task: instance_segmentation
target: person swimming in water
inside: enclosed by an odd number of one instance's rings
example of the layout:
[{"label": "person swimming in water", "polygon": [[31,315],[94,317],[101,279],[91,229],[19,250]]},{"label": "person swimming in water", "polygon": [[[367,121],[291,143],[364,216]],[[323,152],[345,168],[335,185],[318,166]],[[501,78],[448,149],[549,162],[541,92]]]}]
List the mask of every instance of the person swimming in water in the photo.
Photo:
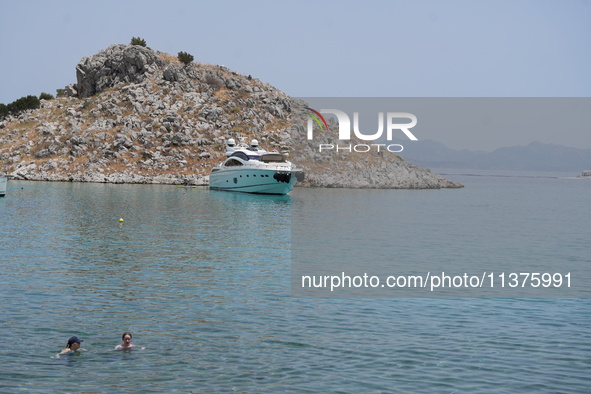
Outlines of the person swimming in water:
[{"label": "person swimming in water", "polygon": [[130,332],[126,332],[122,334],[122,339],[123,343],[120,345],[115,346],[115,350],[126,350],[134,348],[137,345],[132,344],[131,342],[132,338],[132,334]]},{"label": "person swimming in water", "polygon": [[62,350],[57,356],[59,357],[59,355],[68,354],[73,353],[79,350],[84,350],[82,349],[81,348],[81,342],[84,342],[76,336],[72,336],[68,341],[66,345]]}]

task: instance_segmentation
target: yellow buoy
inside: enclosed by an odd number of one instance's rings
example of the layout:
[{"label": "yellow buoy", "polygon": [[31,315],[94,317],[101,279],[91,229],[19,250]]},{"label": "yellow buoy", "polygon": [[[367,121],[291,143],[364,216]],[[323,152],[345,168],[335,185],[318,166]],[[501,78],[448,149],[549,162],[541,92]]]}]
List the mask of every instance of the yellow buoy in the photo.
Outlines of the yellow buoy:
[{"label": "yellow buoy", "polygon": [[119,220],[120,223],[123,223],[124,221],[123,217],[122,219],[121,217]]}]

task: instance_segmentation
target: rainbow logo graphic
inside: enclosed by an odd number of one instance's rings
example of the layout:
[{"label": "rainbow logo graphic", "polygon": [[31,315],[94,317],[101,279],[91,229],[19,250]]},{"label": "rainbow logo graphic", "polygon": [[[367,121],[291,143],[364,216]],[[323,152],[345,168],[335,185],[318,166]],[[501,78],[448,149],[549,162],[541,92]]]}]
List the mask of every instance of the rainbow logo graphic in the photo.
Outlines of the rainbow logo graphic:
[{"label": "rainbow logo graphic", "polygon": [[306,114],[316,121],[321,130],[323,129],[328,131],[328,125],[324,117],[317,111],[311,108],[307,107],[305,107],[305,109],[311,112],[306,112]]}]

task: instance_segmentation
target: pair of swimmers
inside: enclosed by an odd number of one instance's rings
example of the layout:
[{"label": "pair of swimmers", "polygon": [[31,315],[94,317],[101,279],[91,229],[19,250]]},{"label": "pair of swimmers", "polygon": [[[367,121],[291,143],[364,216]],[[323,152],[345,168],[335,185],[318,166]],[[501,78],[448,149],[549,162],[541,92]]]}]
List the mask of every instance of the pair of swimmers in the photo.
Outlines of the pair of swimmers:
[{"label": "pair of swimmers", "polygon": [[[68,341],[66,345],[58,355],[66,354],[74,352],[81,350],[86,350],[81,348],[81,342],[84,342],[76,336],[72,336]],[[125,332],[122,336],[123,343],[115,347],[115,350],[129,350],[137,346],[131,343],[132,338],[132,334],[129,332]]]}]

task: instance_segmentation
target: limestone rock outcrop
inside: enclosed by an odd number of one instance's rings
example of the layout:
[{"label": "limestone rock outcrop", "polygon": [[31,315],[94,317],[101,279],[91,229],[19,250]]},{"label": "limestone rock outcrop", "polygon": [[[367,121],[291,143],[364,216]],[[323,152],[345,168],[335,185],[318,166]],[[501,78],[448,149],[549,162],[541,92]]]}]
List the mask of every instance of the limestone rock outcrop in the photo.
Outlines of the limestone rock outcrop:
[{"label": "limestone rock outcrop", "polygon": [[115,44],[100,52],[92,56],[85,57],[80,61],[76,67],[76,73],[77,81],[76,88],[78,96],[82,98],[89,97],[106,89],[121,83],[135,83],[140,82],[150,75],[156,72],[166,64],[165,60],[160,59],[155,51],[149,49],[138,45],[131,45]]}]

